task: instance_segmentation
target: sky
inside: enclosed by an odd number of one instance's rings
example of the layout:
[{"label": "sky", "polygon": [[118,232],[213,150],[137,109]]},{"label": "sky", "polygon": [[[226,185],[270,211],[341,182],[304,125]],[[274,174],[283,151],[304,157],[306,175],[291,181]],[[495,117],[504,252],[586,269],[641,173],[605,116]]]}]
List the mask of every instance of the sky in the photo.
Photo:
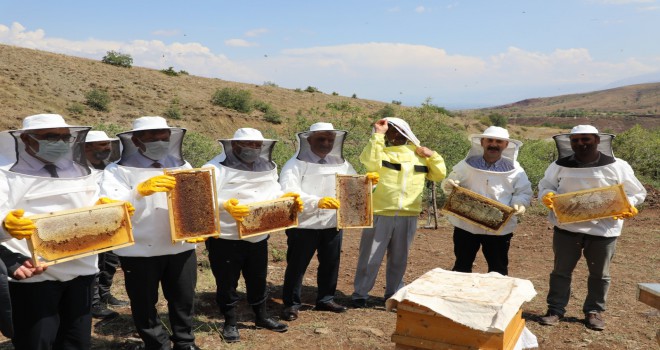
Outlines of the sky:
[{"label": "sky", "polygon": [[184,70],[193,75],[260,85],[267,83],[290,89],[314,87],[323,92],[415,106],[427,103],[454,109],[494,106],[532,98],[595,91],[629,84],[660,81],[660,0],[366,0],[300,1],[204,0],[170,1],[131,0],[95,1],[0,0],[0,43],[100,60],[110,50],[131,55],[134,66],[162,69]]}]

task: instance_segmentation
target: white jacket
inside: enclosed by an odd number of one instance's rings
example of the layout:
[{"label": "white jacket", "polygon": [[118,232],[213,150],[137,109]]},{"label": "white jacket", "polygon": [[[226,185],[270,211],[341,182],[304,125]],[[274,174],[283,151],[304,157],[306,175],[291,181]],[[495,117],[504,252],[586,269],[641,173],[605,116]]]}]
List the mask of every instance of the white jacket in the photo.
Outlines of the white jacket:
[{"label": "white jacket", "polygon": [[[220,239],[239,240],[238,231],[235,220],[223,207],[224,202],[232,198],[238,199],[240,205],[251,203],[270,200],[281,197],[283,193],[277,179],[277,168],[266,171],[249,171],[239,170],[224,166],[220,163],[220,159],[224,159],[224,154],[222,153],[206,163],[203,167],[216,167],[216,184],[218,201],[220,216]],[[266,239],[268,235],[257,235],[243,240],[255,243]]]},{"label": "white jacket", "polygon": [[[97,178],[94,174],[72,178],[52,178],[27,175],[0,169],[0,215],[3,220],[12,209],[25,209],[25,216],[93,206],[99,198],[99,189],[97,183]],[[67,281],[79,276],[95,274],[99,271],[97,265],[97,254],[49,266],[45,273],[14,282],[27,283],[40,282],[48,280],[55,281]],[[11,238],[2,244],[13,251],[31,257],[26,240],[19,240]],[[4,225],[0,225],[1,237],[7,238],[8,233],[4,229]]]},{"label": "white jacket", "polygon": [[[585,168],[572,168],[560,166],[554,162],[546,169],[544,177],[539,183],[538,197],[540,201],[548,192],[560,194],[582,190],[623,184],[626,195],[631,205],[635,206],[643,202],[646,196],[646,191],[643,186],[635,176],[633,170],[626,161],[615,158],[615,162],[604,166]],[[554,225],[564,230],[598,236],[611,237],[620,236],[624,220],[616,220],[609,218],[598,220],[559,225],[552,210],[549,215],[549,221]]]},{"label": "white jacket", "polygon": [[304,205],[304,210],[299,216],[299,228],[314,229],[323,229],[336,227],[336,210],[318,209],[318,201],[323,197],[336,197],[336,191],[335,187],[336,183],[335,174],[356,174],[354,169],[347,160],[340,164],[319,164],[302,161],[294,157],[289,160],[283,167],[280,176],[280,184],[284,192],[294,192],[299,193]]},{"label": "white jacket", "polygon": [[[516,204],[528,207],[533,193],[531,188],[531,184],[519,163],[514,161],[514,169],[506,172],[496,172],[477,169],[467,164],[465,159],[454,166],[451,172],[443,182],[443,184],[449,179],[458,180],[460,186],[475,192],[509,206]],[[465,230],[474,234],[488,234],[493,235],[494,233],[455,217],[447,215],[447,219],[455,226]],[[517,224],[517,218],[515,214],[499,232],[500,235],[508,234],[514,231]]]},{"label": "white jacket", "polygon": [[[140,168],[124,166],[113,163],[105,168],[101,182],[101,195],[112,199],[128,201],[134,206],[135,212],[131,219],[135,245],[112,251],[120,256],[135,257],[147,257],[177,254],[186,251],[194,249],[196,245],[184,242],[178,242],[172,245],[167,193],[163,192],[157,192],[149,196],[143,196],[138,193],[136,187],[141,183],[152,177],[163,174],[163,170],[156,168]],[[186,162],[183,166],[169,168],[173,170],[193,168]]]}]

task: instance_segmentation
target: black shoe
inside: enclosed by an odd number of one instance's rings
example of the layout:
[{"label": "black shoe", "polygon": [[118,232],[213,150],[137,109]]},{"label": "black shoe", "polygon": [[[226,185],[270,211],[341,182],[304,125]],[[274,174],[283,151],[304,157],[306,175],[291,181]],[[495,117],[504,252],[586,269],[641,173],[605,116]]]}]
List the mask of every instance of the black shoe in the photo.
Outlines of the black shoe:
[{"label": "black shoe", "polygon": [[367,300],[365,299],[353,299],[352,302],[352,307],[355,308],[367,308]]},{"label": "black shoe", "polygon": [[282,314],[282,319],[286,320],[287,321],[293,321],[297,319],[299,313],[300,305],[294,305],[286,307],[285,307]]},{"label": "black shoe", "polygon": [[102,302],[106,303],[110,306],[115,307],[125,307],[129,306],[129,302],[128,301],[120,300],[116,298],[112,295],[110,295],[107,297],[102,299]]},{"label": "black shoe", "polygon": [[176,346],[172,349],[177,350],[202,350],[195,344],[190,344],[192,345],[187,345],[182,347],[180,346]]},{"label": "black shoe", "polygon": [[317,303],[316,306],[315,310],[320,311],[328,311],[338,313],[342,313],[348,310],[347,309],[347,308],[331,300],[331,301],[321,303]]},{"label": "black shoe", "polygon": [[111,319],[117,317],[119,314],[115,311],[108,309],[108,308],[101,304],[97,304],[92,307],[91,313],[93,318],[101,319],[108,320],[106,319]]},{"label": "black shoe", "polygon": [[288,326],[286,324],[280,323],[271,318],[262,318],[257,320],[256,319],[255,324],[257,328],[263,328],[276,332],[285,332],[288,330]]},{"label": "black shoe", "polygon": [[232,343],[239,342],[240,340],[240,335],[236,325],[235,324],[233,325],[225,323],[223,330],[222,335],[223,340],[228,343]]}]

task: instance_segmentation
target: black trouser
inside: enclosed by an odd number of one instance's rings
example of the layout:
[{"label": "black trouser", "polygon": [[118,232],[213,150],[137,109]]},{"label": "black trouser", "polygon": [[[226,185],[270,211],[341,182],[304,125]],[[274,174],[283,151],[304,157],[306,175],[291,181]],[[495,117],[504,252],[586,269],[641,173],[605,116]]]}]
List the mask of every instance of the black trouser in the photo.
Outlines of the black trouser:
[{"label": "black trouser", "polygon": [[113,278],[120,263],[119,258],[113,251],[109,251],[98,254],[98,262],[99,272],[96,277],[96,281],[94,285],[94,293],[92,299],[92,305],[96,305],[102,300],[106,300],[111,295],[110,291],[113,282]]},{"label": "black trouser", "polygon": [[10,282],[9,286],[12,301],[14,332],[12,342],[16,350],[65,349],[89,349],[91,345],[91,307],[92,285],[94,281],[94,274],[85,276],[80,276],[66,282],[56,281],[48,281],[28,283]]},{"label": "black trouser", "polygon": [[[147,349],[170,349],[170,339],[174,344],[174,349],[181,348],[195,344],[192,328],[192,320],[194,304],[194,295],[197,277],[195,250],[189,250],[178,254],[149,257],[120,257],[121,265],[125,275],[126,290],[130,300],[132,314],[135,326]],[[159,284],[162,288],[164,296],[168,303],[168,309],[172,335],[168,337],[168,333],[163,327],[156,308]]]},{"label": "black trouser", "polygon": [[209,253],[209,262],[216,281],[217,288],[216,301],[223,314],[228,308],[233,308],[240,299],[236,290],[242,272],[246,286],[247,300],[250,305],[257,305],[266,301],[267,295],[267,278],[268,250],[267,239],[254,243],[248,241],[238,240],[217,239],[211,238],[206,241],[206,246]]},{"label": "black trouser", "polygon": [[293,228],[287,230],[287,264],[283,286],[283,303],[288,306],[301,304],[301,292],[304,275],[309,264],[315,252],[318,252],[317,291],[316,303],[320,303],[332,301],[336,291],[342,243],[342,231],[335,228],[321,229],[303,229]]},{"label": "black trouser", "polygon": [[503,275],[508,275],[508,254],[510,243],[513,233],[502,235],[473,234],[465,230],[455,227],[453,235],[455,262],[452,271],[471,273],[473,264],[480,247],[482,248],[484,256],[488,265],[488,272],[497,272]]}]

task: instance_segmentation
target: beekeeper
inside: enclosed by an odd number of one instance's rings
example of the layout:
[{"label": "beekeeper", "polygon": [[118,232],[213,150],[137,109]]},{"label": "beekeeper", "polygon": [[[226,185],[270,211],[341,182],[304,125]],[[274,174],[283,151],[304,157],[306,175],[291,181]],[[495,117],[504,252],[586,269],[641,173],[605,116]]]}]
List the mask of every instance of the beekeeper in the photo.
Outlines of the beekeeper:
[{"label": "beekeeper", "polygon": [[[62,116],[55,114],[38,114],[24,118],[22,129],[0,133],[3,146],[0,151],[5,153],[2,158],[11,160],[10,164],[0,169],[0,216],[3,220],[0,236],[13,237],[2,244],[11,251],[24,257],[8,267],[10,278],[9,287],[13,311],[14,331],[12,342],[16,349],[68,348],[77,349],[88,349],[91,345],[91,298],[94,276],[98,272],[96,255],[89,256],[53,265],[38,275],[33,275],[36,271],[27,257],[31,255],[25,238],[30,238],[36,228],[34,222],[27,216],[90,206],[100,203],[108,203],[109,199],[100,199],[98,184],[84,160],[83,145],[89,127],[68,125]],[[16,272],[34,276],[27,279],[20,279]],[[7,143],[13,139],[13,147],[6,147]]]},{"label": "beekeeper", "polygon": [[[458,185],[513,208],[516,215],[523,215],[529,204],[533,194],[530,183],[525,172],[517,161],[517,156],[522,142],[509,138],[508,130],[495,126],[490,126],[481,134],[470,135],[471,147],[466,158],[455,165],[452,171],[442,183],[443,190],[447,195]],[[508,275],[508,254],[513,232],[517,224],[517,217],[513,216],[497,234],[453,216],[446,217],[455,226],[453,236],[455,261],[452,271],[470,273],[477,253],[481,247],[488,266],[488,272],[497,272],[503,275]]]},{"label": "beekeeper", "polygon": [[226,342],[240,342],[240,336],[237,326],[237,318],[236,307],[240,299],[236,290],[241,273],[245,281],[247,301],[252,307],[255,314],[255,325],[259,328],[264,328],[277,332],[284,332],[288,329],[287,325],[273,320],[267,311],[267,301],[268,235],[251,236],[240,240],[236,220],[241,221],[250,213],[246,203],[270,200],[286,196],[294,197],[302,212],[302,202],[296,193],[284,193],[278,183],[277,166],[270,158],[276,141],[271,139],[265,139],[260,131],[252,128],[240,128],[234,134],[232,138],[219,140],[224,150],[203,166],[214,167],[216,172],[216,184],[219,205],[223,207],[220,211],[221,234],[219,238],[211,238],[206,241],[210,264],[217,284],[216,302],[225,319],[222,336]]},{"label": "beekeeper", "polygon": [[[540,323],[546,325],[556,325],[563,317],[570,297],[572,273],[582,254],[586,259],[589,273],[586,297],[582,307],[587,327],[596,330],[602,330],[606,327],[603,313],[606,309],[607,294],[611,280],[610,273],[610,264],[615,252],[617,239],[623,227],[623,219],[634,216],[638,211],[633,206],[633,213],[611,218],[566,224],[559,224],[553,212],[549,213],[549,220],[554,226],[553,244],[554,258],[554,267],[550,275],[549,290],[547,297],[548,310],[545,316],[541,317]],[[539,183],[538,197],[547,207],[552,208],[554,195],[621,184],[631,205],[636,206],[642,203],[646,196],[646,190],[635,176],[633,170],[627,162],[614,156],[612,150],[612,142],[614,135],[599,132],[596,128],[590,125],[577,125],[568,133],[553,136],[558,150],[558,160],[554,162],[546,169],[544,177]]]},{"label": "beekeeper", "polygon": [[88,164],[91,168],[98,170],[103,170],[110,163],[118,160],[119,154],[119,138],[110,138],[104,131],[92,130],[87,133],[84,150]]},{"label": "beekeeper", "polygon": [[[343,230],[337,230],[337,210],[341,204],[336,197],[335,174],[356,174],[354,168],[343,156],[343,148],[347,131],[335,130],[331,123],[320,122],[311,125],[308,131],[297,133],[298,145],[296,153],[284,166],[280,175],[280,181],[283,191],[299,193],[305,207],[304,213],[300,214],[298,227],[287,229],[287,265],[284,278],[282,299],[285,306],[282,317],[289,322],[297,319],[301,305],[301,292],[304,275],[309,264],[316,252],[318,260],[316,310],[340,313],[346,311],[346,307],[334,302],[339,270]],[[377,173],[369,173],[375,183],[378,177]]]},{"label": "beekeeper", "polygon": [[[175,177],[163,174],[163,167],[171,170],[192,169],[191,165],[182,158],[182,144],[186,129],[170,127],[164,118],[157,116],[144,116],[134,120],[132,130],[118,134],[123,150],[119,161],[108,165],[104,171],[101,187],[102,194],[134,203],[136,211],[132,221],[135,245],[114,251],[120,258],[120,263],[124,272],[126,289],[130,302],[133,319],[137,330],[147,349],[170,348],[170,340],[176,349],[196,349],[192,326],[193,322],[194,293],[197,279],[195,244],[184,242],[172,244],[166,191],[171,191],[176,185]],[[168,303],[171,336],[162,324],[156,309],[159,284]]]},{"label": "beekeeper", "polygon": [[360,159],[368,172],[378,172],[380,179],[373,194],[374,226],[363,230],[360,245],[352,299],[353,307],[367,307],[368,294],[374,285],[383,257],[387,253],[385,300],[404,286],[403,278],[407,265],[408,254],[417,226],[417,220],[421,211],[422,193],[426,180],[439,181],[445,177],[446,171],[444,160],[437,152],[421,145],[407,123],[403,119],[387,117],[374,123],[374,130],[366,146],[360,155]]}]

